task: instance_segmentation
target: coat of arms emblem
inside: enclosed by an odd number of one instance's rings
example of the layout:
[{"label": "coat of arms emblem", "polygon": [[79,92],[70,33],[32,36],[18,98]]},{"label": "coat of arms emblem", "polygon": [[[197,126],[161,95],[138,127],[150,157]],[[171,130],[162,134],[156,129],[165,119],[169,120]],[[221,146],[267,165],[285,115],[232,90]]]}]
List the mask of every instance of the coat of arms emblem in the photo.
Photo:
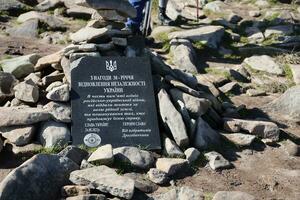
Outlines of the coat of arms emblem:
[{"label": "coat of arms emblem", "polygon": [[117,61],[115,61],[109,60],[111,61],[106,61],[106,70],[110,71],[111,72],[115,71],[116,69],[117,71]]}]

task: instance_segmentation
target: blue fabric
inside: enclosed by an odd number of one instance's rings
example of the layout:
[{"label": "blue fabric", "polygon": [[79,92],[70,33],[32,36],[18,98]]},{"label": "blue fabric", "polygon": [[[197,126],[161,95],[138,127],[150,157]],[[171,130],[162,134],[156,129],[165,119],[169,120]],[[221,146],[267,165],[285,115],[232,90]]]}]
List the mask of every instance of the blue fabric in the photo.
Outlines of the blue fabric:
[{"label": "blue fabric", "polygon": [[137,17],[135,18],[128,18],[127,23],[126,21],[126,26],[132,27],[136,29],[139,29],[141,24],[143,20],[143,11],[145,7],[146,3],[149,0],[129,0],[129,2],[137,11]]}]

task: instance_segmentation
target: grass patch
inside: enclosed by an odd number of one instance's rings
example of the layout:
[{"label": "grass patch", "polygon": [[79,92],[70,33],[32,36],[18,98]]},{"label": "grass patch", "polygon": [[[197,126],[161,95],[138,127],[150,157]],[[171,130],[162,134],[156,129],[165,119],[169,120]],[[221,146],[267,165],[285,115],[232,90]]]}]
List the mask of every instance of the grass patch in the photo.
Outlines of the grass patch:
[{"label": "grass patch", "polygon": [[291,69],[289,65],[287,64],[286,63],[283,67],[285,74],[286,78],[291,81],[293,81],[293,74]]},{"label": "grass patch", "polygon": [[227,71],[217,69],[213,68],[205,68],[205,72],[209,74],[220,76],[224,77],[228,79],[231,79],[232,78],[229,72]]},{"label": "grass patch", "polygon": [[95,147],[92,148],[82,144],[83,145],[80,145],[77,147],[90,153],[96,152],[95,151],[99,148]]},{"label": "grass patch", "polygon": [[204,193],[204,199],[207,200],[212,200],[214,196],[214,194],[209,192],[208,193]]},{"label": "grass patch", "polygon": [[35,152],[35,154],[56,154],[63,150],[66,146],[54,146],[56,147],[47,148],[43,148]]}]

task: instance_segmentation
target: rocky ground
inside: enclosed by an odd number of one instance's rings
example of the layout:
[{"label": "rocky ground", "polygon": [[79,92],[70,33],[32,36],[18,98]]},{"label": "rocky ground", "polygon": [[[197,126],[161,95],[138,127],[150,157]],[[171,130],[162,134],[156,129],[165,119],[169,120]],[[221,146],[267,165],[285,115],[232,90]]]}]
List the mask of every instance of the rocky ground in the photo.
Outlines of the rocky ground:
[{"label": "rocky ground", "polygon": [[[300,1],[254,0],[201,1],[198,18],[194,0],[174,0],[169,2],[167,12],[176,22],[176,26],[160,26],[156,21],[157,1],[154,1],[153,18],[153,29],[145,50],[140,51],[131,42],[132,34],[122,30],[125,17],[135,15],[135,11],[125,0],[108,1],[80,0],[75,2],[67,0],[9,0],[0,2],[0,195],[0,200],[66,199],[71,200],[101,199],[174,200],[211,199],[215,200],[282,199],[296,200],[300,198],[300,53]],[[96,149],[71,146],[70,121],[70,62],[74,67],[85,56],[123,56],[132,57],[146,55],[150,56],[163,146],[161,152],[153,152],[141,147],[127,147],[113,148],[109,144]]]}]

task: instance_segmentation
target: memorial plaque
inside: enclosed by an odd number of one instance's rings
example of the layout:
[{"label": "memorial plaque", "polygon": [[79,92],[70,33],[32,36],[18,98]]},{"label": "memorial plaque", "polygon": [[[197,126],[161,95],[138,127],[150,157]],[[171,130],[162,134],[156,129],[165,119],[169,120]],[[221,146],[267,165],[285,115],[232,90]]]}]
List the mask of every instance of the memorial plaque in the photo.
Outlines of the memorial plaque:
[{"label": "memorial plaque", "polygon": [[72,63],[71,79],[72,91],[71,90],[72,98],[72,139],[74,145],[84,144],[90,147],[95,147],[106,144],[112,144],[113,147],[126,146],[139,146],[146,147],[150,149],[161,149],[159,129],[158,128],[157,114],[149,58],[145,57],[128,58],[124,57],[105,57],[101,58],[85,57]]}]

